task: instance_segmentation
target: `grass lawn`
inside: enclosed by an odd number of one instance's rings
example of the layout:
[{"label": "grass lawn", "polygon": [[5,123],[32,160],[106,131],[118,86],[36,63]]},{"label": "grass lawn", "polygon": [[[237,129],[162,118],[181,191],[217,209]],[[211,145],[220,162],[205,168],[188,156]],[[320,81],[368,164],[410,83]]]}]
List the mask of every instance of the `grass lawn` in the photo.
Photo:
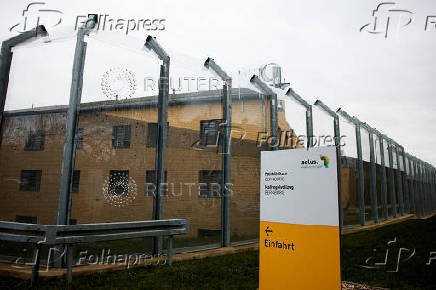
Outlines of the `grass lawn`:
[{"label": "grass lawn", "polygon": [[[343,251],[342,262],[342,276],[344,280],[394,289],[436,289],[436,260],[429,266],[424,265],[429,261],[430,251],[436,251],[436,217],[428,220],[411,220],[375,230],[344,236],[342,240]],[[176,263],[172,267],[164,266],[151,266],[107,273],[99,273],[88,276],[74,277],[71,289],[139,288],[153,289],[256,289],[258,285],[258,251]],[[29,287],[30,282],[9,278],[0,278],[0,289],[20,289]],[[373,256],[368,265],[383,261],[387,247],[390,254],[386,266],[375,269],[367,269],[363,267],[367,258]],[[65,287],[65,280],[51,280],[41,282],[41,289],[57,289]],[[411,251],[402,250],[398,272],[386,272],[395,271],[399,248],[407,248]],[[404,261],[412,252],[415,248],[415,253],[409,260]],[[396,242],[387,246],[387,242],[396,238]]]}]

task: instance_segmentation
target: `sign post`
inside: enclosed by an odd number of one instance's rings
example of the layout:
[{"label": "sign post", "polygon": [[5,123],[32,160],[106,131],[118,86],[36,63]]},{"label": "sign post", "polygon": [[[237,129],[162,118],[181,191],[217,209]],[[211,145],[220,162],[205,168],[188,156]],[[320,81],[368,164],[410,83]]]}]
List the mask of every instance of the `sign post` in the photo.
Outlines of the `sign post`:
[{"label": "sign post", "polygon": [[274,151],[265,151],[261,153],[260,239],[259,243],[260,253],[259,286],[260,290],[271,289],[341,289],[340,258],[340,237],[338,207],[337,164],[335,147],[317,147],[309,149],[297,149]]}]

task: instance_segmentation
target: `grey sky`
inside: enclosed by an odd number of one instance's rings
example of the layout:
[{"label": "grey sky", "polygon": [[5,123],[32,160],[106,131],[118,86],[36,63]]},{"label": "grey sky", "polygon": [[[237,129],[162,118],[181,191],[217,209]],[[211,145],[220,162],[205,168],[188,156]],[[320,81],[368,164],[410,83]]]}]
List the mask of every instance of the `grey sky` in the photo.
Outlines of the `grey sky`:
[{"label": "grey sky", "polygon": [[[395,1],[397,9],[406,9],[412,12],[413,21],[405,27],[395,27],[395,21],[403,22],[405,18],[393,18],[389,38],[358,30],[365,24],[373,21],[372,12],[381,1],[361,0],[263,1],[93,1],[45,1],[48,8],[63,11],[61,25],[74,25],[76,15],[85,15],[89,13],[108,14],[114,18],[166,18],[165,30],[154,34],[164,46],[201,59],[211,55],[225,69],[233,71],[241,67],[272,62],[276,62],[284,68],[282,74],[291,85],[293,89],[310,102],[321,99],[333,109],[342,108],[385,133],[405,147],[406,151],[436,165],[435,111],[436,106],[434,77],[436,73],[436,29],[424,30],[427,15],[436,15],[436,4],[435,0]],[[14,35],[8,30],[11,26],[22,21],[21,12],[30,1],[2,0],[0,12],[0,41]],[[131,32],[132,36],[145,39],[147,32]],[[38,69],[31,69],[29,64],[29,73]],[[71,76],[66,74],[65,81]]]}]

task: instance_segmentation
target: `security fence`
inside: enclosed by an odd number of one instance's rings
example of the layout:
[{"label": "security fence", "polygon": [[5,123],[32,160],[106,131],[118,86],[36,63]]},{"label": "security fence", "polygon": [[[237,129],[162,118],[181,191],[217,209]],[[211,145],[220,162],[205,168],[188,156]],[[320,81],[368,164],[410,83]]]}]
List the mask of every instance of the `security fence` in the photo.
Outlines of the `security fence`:
[{"label": "security fence", "polygon": [[[0,155],[0,220],[27,223],[69,225],[76,224],[155,220],[181,218],[190,220],[190,231],[186,236],[174,238],[174,247],[184,251],[252,242],[259,237],[260,151],[277,150],[319,146],[337,146],[339,188],[341,227],[361,226],[413,213],[420,218],[436,210],[435,167],[405,152],[404,147],[343,109],[333,110],[319,99],[312,105],[282,81],[278,66],[270,64],[257,68],[228,72],[212,58],[197,59],[163,48],[155,38],[140,39],[94,30],[96,18],[92,17],[79,29],[66,32],[48,32],[41,26],[3,42],[1,50],[0,85],[0,120],[2,129]],[[165,244],[161,237],[139,239],[130,243],[104,244],[113,251],[135,251],[159,253]],[[1,255],[29,255],[12,244],[1,243]],[[76,259],[81,250],[96,251],[95,245],[85,244],[75,254]]]}]

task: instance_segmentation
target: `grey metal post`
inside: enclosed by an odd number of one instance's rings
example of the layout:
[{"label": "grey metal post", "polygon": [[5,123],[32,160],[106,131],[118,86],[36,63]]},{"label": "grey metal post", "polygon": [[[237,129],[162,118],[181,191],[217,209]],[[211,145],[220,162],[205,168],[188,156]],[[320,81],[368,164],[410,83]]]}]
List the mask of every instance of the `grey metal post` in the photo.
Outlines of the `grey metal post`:
[{"label": "grey metal post", "polygon": [[278,150],[279,144],[278,132],[277,105],[277,94],[265,83],[257,76],[253,75],[250,80],[250,82],[256,85],[262,92],[270,97],[270,130],[271,144],[272,150]]},{"label": "grey metal post", "polygon": [[389,140],[389,139],[384,136],[388,143],[388,147],[389,165],[389,188],[391,199],[391,206],[392,214],[393,218],[396,218],[397,214],[396,202],[395,187],[393,169],[393,158],[392,145]]},{"label": "grey metal post", "polygon": [[432,188],[433,204],[433,213],[436,209],[436,192],[435,175],[435,169],[432,165]]},{"label": "grey metal post", "polygon": [[40,263],[41,249],[41,244],[36,244],[34,251],[34,264],[32,267],[32,274],[31,283],[34,288],[37,285],[38,281]]},{"label": "grey metal post", "polygon": [[401,216],[404,215],[404,202],[402,186],[401,169],[401,167],[399,155],[399,151],[398,149],[399,147],[397,143],[395,143],[395,151],[397,163],[396,179],[397,183],[397,187],[399,203],[399,211]]},{"label": "grey metal post", "polygon": [[[165,169],[166,153],[168,130],[168,112],[169,90],[169,75],[170,57],[154,38],[153,36],[148,36],[146,40],[145,47],[155,52],[162,62],[160,70],[158,104],[158,115],[156,148],[155,167],[155,181],[156,189],[153,206],[153,220],[161,220],[163,216],[163,196],[166,190],[162,185],[165,181]],[[162,236],[157,237],[153,237],[153,241],[152,250],[153,254],[159,254],[162,250]]]},{"label": "grey metal post", "polygon": [[230,235],[231,231],[231,225],[230,221],[231,211],[231,140],[232,118],[232,99],[231,94],[232,84],[232,80],[215,62],[212,58],[208,58],[205,63],[205,67],[212,69],[224,82],[223,88],[222,107],[223,120],[222,127],[223,134],[222,135],[222,167],[223,171],[221,188],[222,190],[222,202],[221,225],[221,244],[224,248],[230,246],[231,239]]},{"label": "grey metal post", "polygon": [[369,136],[370,156],[370,190],[371,204],[372,216],[375,223],[379,222],[378,221],[378,212],[377,195],[376,174],[375,151],[374,136],[373,129],[366,124],[362,124],[362,125],[367,131]]},{"label": "grey metal post", "polygon": [[364,184],[363,161],[362,154],[361,137],[360,126],[361,122],[355,117],[352,117],[346,112],[340,108],[336,111],[350,122],[354,124],[355,126],[356,141],[357,153],[358,160],[357,164],[358,176],[357,174],[358,181],[357,192],[358,190],[359,212],[359,218],[361,226],[365,225],[365,207]]},{"label": "grey metal post", "polygon": [[435,170],[433,166],[431,168],[432,189],[433,204],[432,211],[433,213],[436,209],[436,196],[435,179]]},{"label": "grey metal post", "polygon": [[306,108],[306,130],[307,148],[313,147],[313,123],[312,110],[312,106],[309,104],[298,94],[291,88],[289,88],[286,94],[287,95],[293,98],[300,104]]},{"label": "grey metal post", "polygon": [[[9,75],[11,66],[12,58],[12,53],[11,49],[15,46],[26,41],[30,40],[30,39],[48,35],[47,31],[43,25],[40,25],[35,28],[8,39],[2,42],[0,50],[0,132],[2,127],[4,109],[6,98],[9,80]],[[1,143],[1,137],[2,137],[0,133],[0,141]]]},{"label": "grey metal post", "polygon": [[421,217],[425,216],[425,195],[424,182],[422,164],[421,162],[418,158],[417,161],[418,170],[419,178],[419,184],[420,192],[419,196],[420,202],[420,215]]},{"label": "grey metal post", "polygon": [[406,164],[407,166],[405,150],[403,146],[398,147],[400,148],[403,157],[402,160],[403,166],[402,181],[404,193],[404,198],[405,204],[404,202],[405,207],[405,211],[406,213],[410,213],[410,201],[409,190],[407,174],[407,169]]},{"label": "grey metal post", "polygon": [[408,185],[410,196],[410,213],[416,213],[415,198],[415,185],[414,178],[415,180],[414,171],[412,164],[411,158],[409,154],[404,154],[407,155],[408,164],[409,172],[408,171],[409,179],[408,177],[409,183],[409,187]]},{"label": "grey metal post", "polygon": [[168,244],[167,248],[168,247],[167,251],[168,259],[168,264],[171,266],[173,262],[173,237],[174,236],[170,235],[168,237]]},{"label": "grey metal post", "polygon": [[415,193],[416,191],[415,198],[415,205],[418,217],[421,213],[421,195],[420,197],[421,191],[420,187],[419,178],[418,163],[416,158],[417,157],[413,156],[413,163],[415,175]]},{"label": "grey metal post", "polygon": [[337,172],[338,194],[339,215],[340,225],[341,230],[343,226],[343,215],[342,192],[342,177],[341,154],[341,148],[340,141],[341,137],[340,135],[339,116],[332,110],[320,100],[316,100],[315,105],[318,106],[325,111],[332,117],[333,117],[334,133],[335,142],[337,159]]},{"label": "grey metal post", "polygon": [[429,214],[432,213],[433,208],[432,203],[433,203],[431,181],[431,170],[430,166],[426,161],[427,175],[428,188],[429,204],[429,210],[428,208]]},{"label": "grey metal post", "polygon": [[421,161],[423,169],[424,188],[425,196],[425,215],[429,214],[429,209],[430,201],[429,196],[428,177],[428,169],[425,162]]},{"label": "grey metal post", "polygon": [[419,218],[423,216],[423,212],[422,207],[423,204],[422,199],[422,194],[421,177],[420,166],[417,158],[415,156],[413,160],[414,160],[416,177],[415,182],[416,180],[416,201],[417,217]]},{"label": "grey metal post", "polygon": [[73,253],[72,249],[73,245],[72,244],[68,244],[70,245],[67,245],[67,279],[68,283],[71,283],[72,281],[72,271],[73,257]]},{"label": "grey metal post", "polygon": [[365,225],[365,206],[364,185],[363,160],[362,156],[361,135],[361,128],[360,126],[357,122],[355,126],[356,134],[357,153],[358,157],[358,194],[359,198],[360,214],[360,223],[362,226]]},{"label": "grey metal post", "polygon": [[380,152],[381,164],[381,198],[383,214],[384,219],[387,220],[388,218],[387,196],[387,190],[386,173],[384,144],[382,135],[380,132],[376,131],[377,135],[379,139]]},{"label": "grey metal post", "polygon": [[90,15],[88,21],[78,29],[76,43],[73,65],[69,104],[66,119],[66,125],[63,149],[61,170],[60,185],[58,202],[57,223],[59,225],[68,225],[71,211],[71,197],[72,175],[74,169],[75,155],[75,144],[74,140],[78,121],[82,90],[83,78],[83,74],[86,52],[86,44],[84,40],[85,35],[94,28],[97,22],[97,15]]},{"label": "grey metal post", "polygon": [[421,180],[421,184],[422,192],[421,190],[422,204],[422,216],[425,216],[427,213],[427,208],[426,210],[427,205],[426,194],[425,173],[425,170],[423,164],[421,160],[418,160],[419,164]]}]

